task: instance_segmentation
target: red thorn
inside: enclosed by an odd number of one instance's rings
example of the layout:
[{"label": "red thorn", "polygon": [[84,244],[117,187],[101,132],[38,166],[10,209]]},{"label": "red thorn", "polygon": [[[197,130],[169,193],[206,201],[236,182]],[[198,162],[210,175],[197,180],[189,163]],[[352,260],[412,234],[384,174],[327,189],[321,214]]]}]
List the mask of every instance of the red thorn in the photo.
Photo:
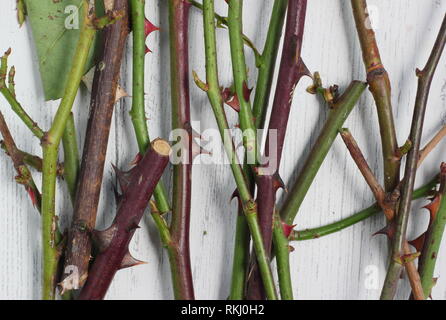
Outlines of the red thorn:
[{"label": "red thorn", "polygon": [[140,226],[135,222],[128,228],[128,232],[130,232],[140,228]]},{"label": "red thorn", "polygon": [[411,245],[417,250],[415,251],[421,252],[423,248],[425,240],[426,233],[422,233],[420,236],[413,240],[408,242]]},{"label": "red thorn", "polygon": [[145,54],[150,53],[152,53],[152,51],[146,46],[145,50]]},{"label": "red thorn", "polygon": [[142,157],[141,153],[138,152],[135,157],[130,163],[130,165],[134,166],[135,165],[136,165],[141,161]]},{"label": "red thorn", "polygon": [[249,101],[250,100],[250,96],[253,89],[254,88],[249,89],[245,80],[243,83],[243,96],[245,101]]},{"label": "red thorn", "polygon": [[123,259],[123,260],[119,269],[122,269],[132,267],[138,265],[145,264],[148,262],[141,261],[137,259],[136,259],[128,252],[127,252]]},{"label": "red thorn", "polygon": [[305,76],[307,76],[313,79],[313,75],[312,74],[309,70],[304,62],[300,56],[298,63],[298,73],[300,77]]},{"label": "red thorn", "polygon": [[297,224],[291,225],[289,225],[284,222],[282,222],[282,227],[284,234],[286,237],[287,239],[290,236],[293,230],[296,225]]},{"label": "red thorn", "polygon": [[232,92],[231,88],[225,88],[222,92],[222,97],[225,103],[238,113],[240,110],[240,103],[238,98],[237,95]]},{"label": "red thorn", "polygon": [[119,169],[114,165],[112,163],[112,166],[114,170],[122,193],[125,193],[128,188],[128,186],[130,182],[130,178],[131,174],[129,170],[129,172],[125,172]]},{"label": "red thorn", "polygon": [[389,239],[393,239],[396,230],[395,226],[396,225],[392,222],[380,230],[374,233],[372,236],[379,235],[379,234],[386,235]]},{"label": "red thorn", "polygon": [[192,159],[194,159],[198,156],[202,154],[212,155],[213,154],[209,151],[208,151],[202,147],[196,142],[193,139],[192,141]]},{"label": "red thorn", "polygon": [[441,200],[441,196],[438,192],[432,200],[431,198],[431,202],[427,205],[422,208],[429,210],[430,214],[430,219],[429,226],[433,222],[439,209],[440,204]]},{"label": "red thorn", "polygon": [[148,37],[152,32],[160,30],[157,26],[153,25],[148,19],[145,19],[144,29],[145,33],[145,37]]},{"label": "red thorn", "polygon": [[36,207],[37,203],[37,199],[35,190],[28,186],[25,186],[25,188],[27,192],[31,199],[33,206]]},{"label": "red thorn", "polygon": [[233,199],[236,198],[237,198],[237,200],[240,207],[242,204],[238,190],[239,189],[235,189],[231,196],[230,201],[231,203]]},{"label": "red thorn", "polygon": [[275,191],[276,191],[281,188],[282,189],[286,192],[288,191],[282,179],[278,173],[275,173],[274,176],[273,186]]}]

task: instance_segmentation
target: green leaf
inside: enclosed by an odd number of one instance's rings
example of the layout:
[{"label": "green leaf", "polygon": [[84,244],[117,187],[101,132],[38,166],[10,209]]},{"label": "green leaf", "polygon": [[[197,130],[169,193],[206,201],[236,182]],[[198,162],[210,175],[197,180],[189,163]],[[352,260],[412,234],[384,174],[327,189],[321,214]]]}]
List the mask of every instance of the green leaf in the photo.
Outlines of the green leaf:
[{"label": "green leaf", "polygon": [[[83,21],[82,10],[78,10],[82,4],[82,0],[25,0],[28,19],[31,26],[39,63],[40,74],[46,100],[53,100],[61,98],[63,96],[66,83],[71,66],[71,62],[74,55]],[[93,54],[95,46],[94,44],[85,71],[89,70],[93,64]]]}]

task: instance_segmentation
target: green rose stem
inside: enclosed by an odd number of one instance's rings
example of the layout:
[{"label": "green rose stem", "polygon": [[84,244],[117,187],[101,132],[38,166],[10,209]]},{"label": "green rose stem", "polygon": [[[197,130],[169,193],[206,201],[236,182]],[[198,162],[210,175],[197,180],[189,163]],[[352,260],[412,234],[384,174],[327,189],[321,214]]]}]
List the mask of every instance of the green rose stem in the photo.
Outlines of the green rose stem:
[{"label": "green rose stem", "polygon": [[256,126],[259,129],[263,129],[265,122],[268,104],[270,99],[271,90],[278,52],[283,27],[287,8],[288,0],[275,0],[271,14],[269,26],[263,51],[259,59],[258,70],[258,74],[253,105],[253,114]]},{"label": "green rose stem", "polygon": [[446,222],[446,163],[441,163],[440,176],[440,187],[437,196],[440,197],[440,204],[437,212],[431,212],[431,220],[427,231],[424,236],[424,243],[419,260],[418,269],[421,279],[421,283],[423,288],[424,296],[428,298],[431,294],[431,291],[436,281],[433,277],[435,266],[439,252],[440,245],[442,240]]},{"label": "green rose stem", "polygon": [[[257,81],[253,106],[253,114],[255,121],[256,129],[262,129],[264,126],[274,72],[278,50],[284,22],[287,5],[288,0],[275,0],[272,11],[267,36],[262,54],[260,55],[255,48],[253,49],[256,56],[256,63],[259,70]],[[248,266],[249,244],[250,242],[249,229],[243,214],[243,210],[239,205],[236,227],[236,237],[234,249],[234,258],[231,285],[230,300],[239,300],[244,299],[247,270]],[[251,187],[251,192],[254,192],[254,179],[250,173],[248,166],[244,166],[244,170],[250,181]],[[262,284],[258,270],[256,269],[256,279],[258,284]],[[253,42],[248,41],[248,45]],[[225,18],[224,22],[228,22]],[[245,39],[245,46],[247,44]]]},{"label": "green rose stem", "polygon": [[[150,138],[148,132],[147,121],[144,104],[144,71],[146,48],[145,40],[148,35],[145,30],[145,16],[144,14],[145,0],[131,0],[130,4],[133,36],[133,77],[132,100],[132,107],[130,114],[140,154],[144,154],[150,145]],[[155,188],[154,195],[158,209],[163,214],[170,212],[170,207],[168,197],[162,181],[160,181]]]},{"label": "green rose stem", "polygon": [[62,137],[62,141],[64,153],[64,169],[63,176],[68,188],[72,202],[74,205],[77,184],[77,180],[79,169],[79,156],[75,125],[74,120],[73,114],[71,112],[66,124],[66,126]]},{"label": "green rose stem", "polygon": [[[323,226],[315,228],[298,230],[293,231],[289,239],[295,241],[300,241],[316,239],[342,230],[358,223],[383,211],[381,209],[376,203],[372,205],[356,213],[351,216],[330,224]],[[415,190],[413,194],[413,200],[414,200],[426,197],[430,195],[438,182],[438,175],[436,177],[421,187]]]},{"label": "green rose stem", "polygon": [[[261,56],[261,55],[258,50],[255,46],[253,42],[245,35],[243,33],[242,37],[243,37],[244,44],[252,50],[254,54],[256,63],[259,67],[261,62],[261,60],[260,62]],[[228,18],[222,16],[215,13],[214,15],[217,22],[217,27],[223,28],[228,26]],[[189,0],[190,4],[199,10],[203,11],[203,5],[197,1],[193,0]],[[282,1],[282,2],[287,0],[279,0]]]},{"label": "green rose stem", "polygon": [[254,119],[249,99],[250,93],[248,86],[247,69],[245,59],[242,26],[242,12],[243,0],[228,0],[228,24],[230,45],[235,94],[237,96],[240,106],[239,115],[240,127],[243,133],[243,143],[247,156],[248,164],[253,165],[259,164],[258,157],[258,150],[256,130]]},{"label": "green rose stem", "polygon": [[271,270],[268,257],[266,253],[257,218],[257,211],[256,204],[250,193],[250,189],[243,171],[241,167],[238,163],[233,143],[229,133],[229,129],[225,113],[223,107],[223,101],[218,79],[215,29],[214,4],[214,0],[205,0],[203,6],[204,28],[207,84],[200,81],[194,72],[194,77],[197,84],[202,90],[206,91],[214,112],[224,146],[231,164],[231,168],[235,179],[238,191],[238,195],[242,204],[247,223],[249,227],[253,241],[254,250],[258,261],[266,294],[268,299],[273,300],[277,299],[277,295]]},{"label": "green rose stem", "polygon": [[384,185],[386,192],[392,192],[399,182],[400,161],[396,156],[398,148],[391,103],[391,87],[388,75],[382,63],[374,32],[370,22],[367,8],[367,4],[365,0],[351,0],[351,3],[357,31],[361,46],[363,55],[363,59],[367,74],[367,81],[369,85],[369,89],[373,96],[376,104],[381,136],[384,166]]},{"label": "green rose stem", "polygon": [[[82,287],[87,277],[91,253],[91,233],[95,226],[100,195],[111,121],[116,101],[116,94],[120,72],[120,67],[128,31],[128,13],[127,0],[115,0],[113,10],[108,12],[103,18],[97,19],[97,27],[104,27],[104,47],[101,60],[96,67],[92,90],[89,116],[78,182],[74,207],[73,219],[68,234],[67,246],[65,257],[62,281],[58,284],[62,293],[78,287]],[[73,268],[77,268],[78,281],[72,280]]]},{"label": "green rose stem", "polygon": [[57,168],[58,147],[65,129],[65,125],[71,113],[71,109],[76,96],[83,73],[84,68],[90,49],[95,34],[95,30],[87,1],[84,1],[83,7],[85,20],[84,20],[75,54],[72,62],[72,66],[63,98],[57,111],[50,129],[42,139],[43,154],[42,201],[42,235],[43,257],[43,278],[42,297],[46,300],[55,298],[55,284],[59,255],[55,238],[57,222],[57,217],[55,211],[55,191]]},{"label": "green rose stem", "polygon": [[175,297],[182,300],[194,300],[194,293],[190,258],[189,237],[191,206],[191,191],[192,163],[193,159],[192,148],[193,141],[190,114],[188,46],[188,31],[190,3],[186,0],[169,0],[170,57],[172,114],[172,130],[180,129],[185,132],[177,143],[180,147],[180,163],[174,165],[173,182],[172,217],[170,228],[172,245],[175,250],[170,252],[175,253],[170,258],[171,270],[177,274],[172,274]]},{"label": "green rose stem", "polygon": [[395,235],[392,240],[392,255],[381,295],[381,299],[386,300],[393,299],[395,295],[402,269],[404,265],[401,260],[404,253],[404,249],[406,241],[406,232],[411,206],[411,202],[419,156],[421,138],[422,134],[424,119],[431,83],[437,66],[446,42],[446,17],[445,17],[430,56],[423,70],[417,70],[418,86],[413,116],[411,130],[409,138],[412,144],[412,148],[408,152],[405,170],[404,179],[401,190],[401,196],[395,221],[396,225]]},{"label": "green rose stem", "polygon": [[[151,215],[160,234],[161,240],[168,253],[175,299],[192,299],[194,295],[190,267],[190,263],[186,263],[190,254],[183,255],[184,249],[180,250],[178,239],[182,232],[176,232],[176,239],[174,241],[171,231],[163,216],[171,210],[170,207],[168,197],[163,184],[159,181],[154,191],[154,197],[156,201],[150,201]],[[130,113],[139,148],[140,153],[144,154],[150,141],[146,120],[144,105],[144,69],[145,41],[147,34],[144,29],[145,20],[144,15],[144,1],[138,0],[131,0],[131,13],[133,36],[133,104]],[[176,66],[171,69],[176,71]],[[179,220],[176,220],[177,227]]]},{"label": "green rose stem", "polygon": [[329,116],[318,138],[302,168],[281,209],[280,220],[277,214],[274,224],[273,239],[277,260],[277,264],[281,294],[282,298],[288,300],[293,298],[291,279],[289,271],[289,248],[288,239],[283,231],[281,219],[287,225],[292,225],[296,215],[314,179],[337,135],[339,130],[342,126],[367,86],[367,84],[359,81],[353,81],[341,96],[337,100],[333,102],[332,107],[329,111]]}]

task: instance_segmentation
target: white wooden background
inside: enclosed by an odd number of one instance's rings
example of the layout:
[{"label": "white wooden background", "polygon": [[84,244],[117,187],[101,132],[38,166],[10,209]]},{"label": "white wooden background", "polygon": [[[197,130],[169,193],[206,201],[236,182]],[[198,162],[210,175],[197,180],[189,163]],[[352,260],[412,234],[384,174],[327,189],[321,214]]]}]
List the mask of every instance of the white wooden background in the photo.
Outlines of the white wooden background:
[{"label": "white wooden background", "polygon": [[[385,225],[383,216],[376,216],[343,231],[317,240],[297,243],[291,260],[294,292],[297,299],[378,299],[385,275],[386,241],[383,236],[372,237],[373,233]],[[416,91],[415,68],[424,66],[446,10],[446,0],[368,0],[373,7],[378,41],[383,61],[389,73],[393,89],[392,98],[400,145],[407,139]],[[194,165],[193,170],[193,204],[191,230],[191,251],[196,297],[200,299],[225,299],[229,292],[236,211],[236,203],[228,203],[235,186],[228,165]],[[14,182],[14,172],[10,159],[2,152],[0,156],[0,289],[1,299],[40,299],[41,257],[40,219],[23,188]],[[338,84],[343,90],[352,79],[364,80],[365,76],[349,0],[309,0],[302,56],[310,70],[319,71],[326,84]],[[373,203],[372,195],[338,137],[304,202],[296,221],[299,229],[323,225],[348,216]],[[151,218],[146,215],[131,244],[131,251],[137,258],[150,262],[145,265],[119,271],[107,295],[107,299],[172,299],[172,292],[168,261]],[[0,50],[14,49],[9,62],[17,67],[17,96],[31,115],[44,129],[48,127],[59,102],[44,102],[32,36],[28,26],[19,29],[15,17],[15,0],[3,1],[0,13]],[[146,108],[152,137],[168,137],[170,123],[169,60],[167,10],[167,0],[147,0],[146,16],[162,29],[149,37],[148,45],[154,52],[146,57]],[[305,78],[297,87],[288,129],[281,172],[286,184],[291,185],[326,118],[326,108],[304,90],[311,83]],[[126,98],[117,105],[111,132],[97,228],[102,229],[109,225],[116,213],[112,189],[115,178],[111,169],[111,162],[125,168],[137,151],[128,111],[131,105],[131,98]],[[375,108],[371,95],[367,90],[346,123],[359,142],[373,170],[382,179],[381,153]],[[428,141],[446,121],[446,58],[442,57],[431,89],[423,141]],[[244,30],[261,50],[263,44],[273,0],[244,0]],[[204,54],[201,13],[192,7],[190,23],[190,67],[204,77]],[[20,148],[41,155],[39,143],[9,108],[5,100],[1,97],[0,105]],[[206,96],[191,83],[192,119],[200,122],[201,130],[217,126]],[[232,79],[227,30],[218,30],[219,66],[222,84],[229,85]],[[442,142],[420,169],[416,184],[421,185],[438,172],[441,161],[445,161],[446,142]],[[88,113],[89,97],[84,87],[74,107],[79,131],[78,137],[82,145]],[[426,226],[427,210],[420,210],[424,201],[416,201],[409,228],[410,238],[418,235]],[[59,182],[57,207],[63,225],[67,225],[72,211],[65,184]],[[131,90],[131,43],[128,44],[122,71],[122,86]],[[433,291],[434,299],[446,299],[446,275],[442,275]],[[254,84],[256,73],[252,52],[246,49],[250,73],[250,86]],[[446,249],[443,245],[435,274],[446,267]],[[401,283],[398,298],[407,298],[409,287],[406,277]],[[226,14],[227,6],[223,0],[216,0],[218,13]],[[232,126],[236,123],[236,114],[228,108]],[[374,274],[378,277],[377,283],[372,282]]]}]

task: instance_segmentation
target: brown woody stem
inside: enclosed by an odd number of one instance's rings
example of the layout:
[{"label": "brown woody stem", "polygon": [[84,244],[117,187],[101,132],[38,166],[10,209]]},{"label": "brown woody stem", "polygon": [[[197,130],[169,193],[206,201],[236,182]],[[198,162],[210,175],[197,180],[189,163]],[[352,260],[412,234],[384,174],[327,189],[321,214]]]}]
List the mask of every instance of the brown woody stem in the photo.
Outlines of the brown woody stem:
[{"label": "brown woody stem", "polygon": [[382,145],[384,168],[384,184],[386,192],[392,192],[399,182],[400,160],[395,158],[398,147],[391,103],[391,87],[388,74],[382,63],[373,28],[372,29],[367,7],[366,0],[352,0],[351,2],[358,35],[362,50],[364,64],[366,69],[369,88],[374,98],[376,104],[379,122]]},{"label": "brown woody stem", "polygon": [[406,232],[411,206],[411,202],[419,157],[419,152],[425,114],[431,83],[437,66],[446,43],[446,15],[430,56],[426,65],[423,70],[417,70],[418,82],[418,86],[409,140],[412,142],[412,147],[408,153],[405,170],[404,181],[402,186],[401,197],[396,218],[396,227],[395,236],[392,242],[392,258],[389,265],[387,274],[381,295],[381,299],[393,299],[395,295],[402,268],[401,257],[404,253],[404,245],[406,241]]},{"label": "brown woody stem", "polygon": [[[103,55],[101,61],[96,67],[91,98],[90,115],[87,126],[86,138],[83,153],[72,223],[68,237],[67,251],[65,259],[65,269],[73,270],[67,266],[77,266],[79,278],[79,286],[83,285],[87,277],[91,251],[91,243],[90,234],[95,225],[107,148],[112,115],[114,109],[116,93],[120,72],[120,67],[128,31],[128,0],[115,0],[113,10],[122,12],[122,17],[112,24],[106,27],[104,37],[105,38]],[[73,289],[68,285],[72,282],[61,281],[62,291]]]}]

